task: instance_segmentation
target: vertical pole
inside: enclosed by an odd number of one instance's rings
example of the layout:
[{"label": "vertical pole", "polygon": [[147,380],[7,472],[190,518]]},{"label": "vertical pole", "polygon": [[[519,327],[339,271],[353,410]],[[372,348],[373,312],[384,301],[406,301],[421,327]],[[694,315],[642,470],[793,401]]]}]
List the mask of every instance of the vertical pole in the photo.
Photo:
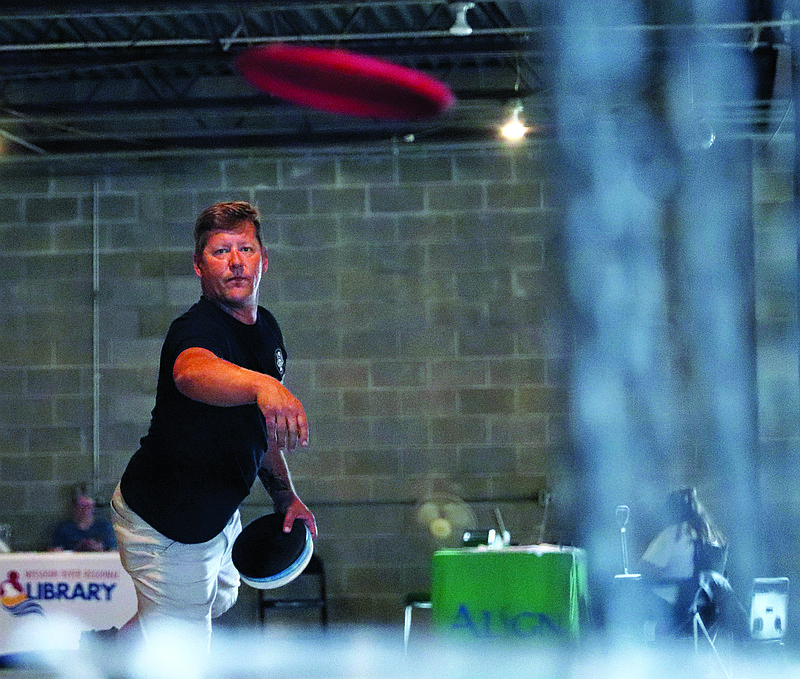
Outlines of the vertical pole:
[{"label": "vertical pole", "polygon": [[99,258],[100,235],[99,198],[99,180],[95,179],[93,186],[93,205],[92,228],[93,233],[92,256],[92,300],[93,316],[92,349],[93,426],[92,441],[92,488],[94,497],[99,492],[100,478],[100,321],[99,298],[100,275]]}]

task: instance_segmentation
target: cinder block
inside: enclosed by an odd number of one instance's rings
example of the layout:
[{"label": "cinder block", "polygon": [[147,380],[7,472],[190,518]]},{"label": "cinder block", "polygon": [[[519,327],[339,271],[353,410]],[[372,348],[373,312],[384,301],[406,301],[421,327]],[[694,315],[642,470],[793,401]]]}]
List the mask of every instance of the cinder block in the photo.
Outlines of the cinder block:
[{"label": "cinder block", "polygon": [[73,455],[61,454],[55,457],[55,474],[58,481],[67,484],[72,484],[87,483],[92,480],[94,472],[92,457],[86,454],[80,455]]},{"label": "cinder block", "polygon": [[373,420],[370,427],[371,441],[374,446],[395,448],[401,445],[408,446],[412,445],[419,446],[427,443],[429,436],[426,422],[420,418],[412,417],[396,417],[384,416]]},{"label": "cinder block", "polygon": [[366,210],[366,188],[340,188],[330,189],[316,188],[311,190],[311,211],[316,214],[363,214]]},{"label": "cinder block", "polygon": [[462,330],[458,336],[458,355],[471,357],[480,356],[509,356],[514,354],[514,336],[506,327],[475,327]]},{"label": "cinder block", "polygon": [[488,442],[488,429],[486,421],[454,414],[452,416],[432,418],[430,426],[431,441],[438,445],[447,445],[452,446],[466,444],[484,444]]},{"label": "cinder block", "polygon": [[35,224],[66,222],[76,220],[79,215],[79,199],[73,196],[64,196],[50,197],[42,196],[36,198],[28,197],[25,202],[25,218],[28,223]]},{"label": "cinder block", "polygon": [[478,211],[484,208],[484,192],[483,185],[476,183],[460,183],[453,184],[430,185],[426,187],[428,209],[433,211],[452,212]]},{"label": "cinder block", "polygon": [[121,394],[114,397],[114,404],[110,414],[115,421],[125,423],[140,423],[144,425],[149,423],[151,414],[154,404],[154,399],[152,395],[132,394]]},{"label": "cinder block", "polygon": [[4,426],[0,428],[0,456],[17,456],[26,454],[27,449],[28,428],[22,426]]},{"label": "cinder block", "polygon": [[301,359],[314,359],[323,360],[341,357],[342,353],[336,333],[329,328],[315,330],[309,329],[296,336],[285,335],[288,343],[290,359],[294,358]]},{"label": "cinder block", "polygon": [[537,383],[542,383],[544,379],[545,360],[541,358],[504,358],[488,362],[489,372],[489,380],[492,385],[511,385]]},{"label": "cinder block", "polygon": [[339,159],[339,181],[341,185],[376,183],[389,183],[395,181],[395,161],[390,155],[356,154],[351,156],[344,156]]},{"label": "cinder block", "polygon": [[506,445],[529,444],[533,443],[542,444],[547,441],[547,428],[548,420],[546,415],[540,414],[535,414],[506,418],[497,418],[492,421],[491,430],[491,443]]},{"label": "cinder block", "polygon": [[508,414],[514,412],[514,390],[494,388],[470,389],[459,389],[460,411],[466,414]]},{"label": "cinder block", "polygon": [[397,392],[391,391],[361,390],[345,390],[342,395],[342,407],[341,412],[344,417],[390,416],[399,415],[400,410]]},{"label": "cinder block", "polygon": [[350,361],[343,363],[319,363],[314,369],[314,384],[316,388],[326,389],[331,388],[359,388],[364,389],[369,386],[370,376],[370,366],[365,363]]},{"label": "cinder block", "polygon": [[400,392],[400,410],[402,415],[421,417],[441,416],[455,413],[457,409],[457,393],[455,389],[419,388],[421,389],[407,389]]},{"label": "cinder block", "polygon": [[44,397],[33,398],[20,395],[16,397],[5,397],[0,400],[0,427],[28,427],[48,425],[52,423],[52,404],[51,399]]},{"label": "cinder block", "polygon": [[32,455],[44,453],[76,453],[83,450],[83,430],[77,426],[54,426],[52,427],[40,427],[32,428],[29,435],[29,450]]},{"label": "cinder block", "polygon": [[225,185],[233,189],[254,187],[254,188],[266,186],[271,187],[278,186],[278,159],[233,159],[222,163]]},{"label": "cinder block", "polygon": [[[314,216],[316,217],[292,218],[284,218],[280,220],[270,220],[266,222],[262,221],[262,228],[265,240],[272,243],[279,234],[282,244],[289,247],[318,248],[334,245],[338,239],[337,229],[338,221],[334,216]],[[348,224],[351,220],[346,220]]]},{"label": "cinder block", "polygon": [[493,180],[499,177],[511,177],[513,170],[512,158],[507,152],[483,151],[479,153],[466,152],[455,154],[453,158],[454,168],[454,177],[455,181],[486,180]]},{"label": "cinder block", "polygon": [[26,458],[8,457],[0,458],[0,477],[7,483],[13,482],[18,483],[27,483],[41,481],[54,481],[54,464],[52,456],[32,455]]},{"label": "cinder block", "polygon": [[[504,446],[482,447],[462,446],[459,450],[459,472],[463,474],[484,474],[490,471],[492,474],[511,473],[516,470],[516,455],[513,448]],[[491,465],[487,465],[487,460],[491,460]],[[485,496],[484,494],[477,497]]]},{"label": "cinder block", "polygon": [[315,156],[290,157],[281,160],[281,181],[284,186],[299,186],[330,185],[336,183],[336,157],[323,155]]},{"label": "cinder block", "polygon": [[459,359],[449,360],[436,360],[430,362],[431,385],[440,387],[444,386],[453,387],[468,385],[488,385],[488,365],[484,360],[474,359]]},{"label": "cinder block", "polygon": [[41,245],[32,246],[25,249],[45,249],[50,245],[45,241],[50,241],[53,250],[60,253],[72,251],[84,251],[92,247],[93,231],[91,224],[84,222],[74,224],[63,224],[53,225],[50,230],[50,235],[46,232],[32,232],[32,235],[37,233],[42,242]]},{"label": "cinder block", "polygon": [[315,450],[319,451],[328,450],[342,450],[351,451],[357,448],[367,448],[373,445],[368,421],[361,419],[351,419],[347,420],[319,417],[314,420],[314,430]]},{"label": "cinder block", "polygon": [[378,185],[372,185],[368,191],[369,208],[372,213],[415,213],[422,212],[425,207],[425,196],[423,187],[404,185],[400,186]]},{"label": "cinder block", "polygon": [[440,155],[418,154],[400,155],[397,160],[398,176],[399,182],[404,183],[433,182],[450,182],[453,178],[453,165],[450,153]]},{"label": "cinder block", "polygon": [[530,413],[566,413],[568,410],[568,394],[565,388],[557,386],[531,386],[519,388],[519,395],[520,411]]},{"label": "cinder block", "polygon": [[5,224],[18,224],[22,219],[22,208],[20,198],[5,197],[0,199],[0,223]]},{"label": "cinder block", "polygon": [[98,205],[99,217],[103,222],[114,221],[120,221],[135,222],[139,219],[137,195],[127,195],[120,193],[102,194],[98,196]]},{"label": "cinder block", "polygon": [[[426,214],[404,215],[399,223],[398,232],[398,237],[403,240],[419,243],[423,241],[440,241],[451,242],[455,236],[455,216],[451,214],[435,213],[424,213]],[[467,221],[473,221],[479,217],[471,214],[472,219],[467,218]]]},{"label": "cinder block", "polygon": [[84,396],[59,396],[54,399],[54,412],[53,419],[55,424],[63,426],[72,425],[80,426],[85,424],[86,428],[86,438],[90,438],[88,423],[92,421],[94,410],[93,404],[91,396],[88,395]]},{"label": "cinder block", "polygon": [[302,188],[280,189],[259,189],[254,190],[254,200],[263,213],[273,215],[304,215],[310,213],[310,201],[309,190]]},{"label": "cinder block", "polygon": [[521,182],[517,184],[498,182],[492,183],[486,186],[486,209],[505,209],[538,208],[542,206],[541,182],[533,182]]},{"label": "cinder block", "polygon": [[355,450],[345,457],[345,473],[363,477],[373,477],[385,475],[395,475],[399,473],[400,465],[399,455],[396,450],[378,449],[371,448]]},{"label": "cinder block", "polygon": [[[4,523],[11,523],[12,527],[12,538],[16,538],[17,536],[14,524],[8,520],[13,515],[19,513],[26,508],[26,489],[24,485],[8,483],[3,482],[0,486],[0,520]],[[11,545],[14,549],[18,549],[18,540],[13,540]]]},{"label": "cinder block", "polygon": [[461,272],[468,270],[478,270],[485,271],[487,245],[482,242],[474,242],[452,241],[453,242],[432,243],[427,247],[428,257],[428,267],[432,270],[453,270]]},{"label": "cinder block", "polygon": [[338,292],[336,279],[330,277],[308,276],[290,276],[284,277],[282,282],[283,298],[287,302],[300,301],[304,302],[335,299]]},{"label": "cinder block", "polygon": [[376,360],[371,362],[369,369],[371,376],[372,385],[376,387],[420,387],[426,383],[426,363],[420,360],[416,361],[401,360],[397,361],[384,361]]},{"label": "cinder block", "polygon": [[54,367],[49,366],[36,369],[31,369],[26,372],[27,380],[27,394],[34,395],[78,394],[81,390],[80,372],[78,368],[72,367]]},{"label": "cinder block", "polygon": [[417,358],[423,357],[427,358],[453,356],[455,352],[456,342],[456,334],[453,329],[446,327],[433,327],[399,332],[400,348],[403,356]]},{"label": "cinder block", "polygon": [[139,339],[126,341],[126,340],[111,343],[111,359],[115,364],[124,365],[138,365],[158,362],[163,339],[154,338],[150,339]]},{"label": "cinder block", "polygon": [[342,342],[342,356],[349,358],[379,358],[394,357],[398,355],[398,342],[396,330],[390,329],[380,329],[359,332],[354,330],[343,333]]}]

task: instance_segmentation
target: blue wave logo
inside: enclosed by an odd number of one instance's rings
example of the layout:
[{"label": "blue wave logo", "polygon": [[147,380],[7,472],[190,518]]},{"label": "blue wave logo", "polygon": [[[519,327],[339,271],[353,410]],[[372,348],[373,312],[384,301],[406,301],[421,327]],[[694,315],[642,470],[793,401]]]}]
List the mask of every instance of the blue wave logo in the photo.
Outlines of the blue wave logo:
[{"label": "blue wave logo", "polygon": [[26,598],[18,603],[10,606],[3,602],[3,607],[10,613],[15,616],[21,616],[33,614],[44,615],[44,612],[41,605],[37,602]]},{"label": "blue wave logo", "polygon": [[9,571],[7,574],[7,579],[0,584],[0,605],[13,616],[22,616],[34,614],[43,615],[44,613],[41,606],[37,601],[30,599],[19,581],[19,574],[15,571]]}]

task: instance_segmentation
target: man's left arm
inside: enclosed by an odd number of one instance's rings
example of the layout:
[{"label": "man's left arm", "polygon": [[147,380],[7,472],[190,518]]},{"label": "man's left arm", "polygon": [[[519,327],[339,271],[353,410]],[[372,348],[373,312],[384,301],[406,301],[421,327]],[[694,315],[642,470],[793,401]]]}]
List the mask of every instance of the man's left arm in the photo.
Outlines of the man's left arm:
[{"label": "man's left arm", "polygon": [[301,519],[307,526],[313,538],[317,537],[316,521],[312,513],[299,498],[294,488],[284,454],[275,444],[271,442],[261,459],[258,475],[278,512],[285,515],[285,519],[283,528],[285,532],[290,532],[295,519]]}]

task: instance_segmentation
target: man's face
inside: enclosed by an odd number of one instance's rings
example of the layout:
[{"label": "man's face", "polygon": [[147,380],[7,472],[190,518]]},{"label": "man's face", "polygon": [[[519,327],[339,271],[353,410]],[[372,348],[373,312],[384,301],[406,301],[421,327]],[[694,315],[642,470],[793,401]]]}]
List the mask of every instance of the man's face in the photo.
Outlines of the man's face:
[{"label": "man's face", "polygon": [[257,303],[257,297],[261,276],[267,269],[267,254],[256,238],[254,224],[244,221],[235,231],[212,231],[201,255],[194,257],[194,268],[201,281],[202,292],[205,296],[224,307],[234,309],[254,307]]},{"label": "man's face", "polygon": [[74,514],[76,521],[81,522],[90,521],[93,516],[95,508],[95,503],[93,499],[87,496],[79,496],[74,503]]}]

